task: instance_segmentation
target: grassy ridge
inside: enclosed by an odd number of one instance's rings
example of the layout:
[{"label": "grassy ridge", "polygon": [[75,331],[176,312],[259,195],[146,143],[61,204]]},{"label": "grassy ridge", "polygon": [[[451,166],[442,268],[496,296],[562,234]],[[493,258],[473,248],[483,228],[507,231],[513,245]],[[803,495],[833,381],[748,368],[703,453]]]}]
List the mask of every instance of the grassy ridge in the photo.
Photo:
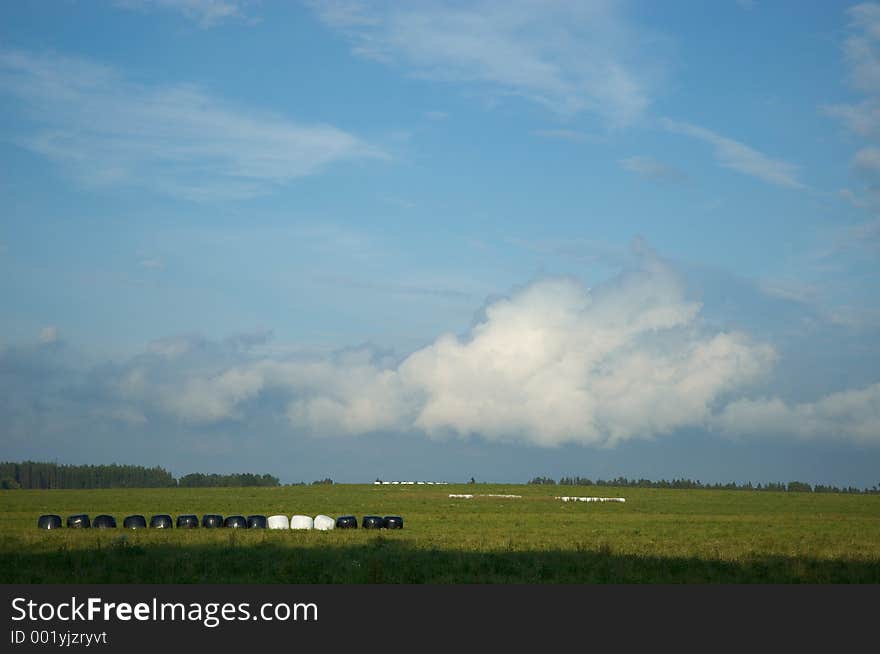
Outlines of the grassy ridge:
[{"label": "grassy ridge", "polygon": [[[0,494],[0,581],[7,583],[246,583],[703,583],[880,583],[880,496],[732,491],[587,488],[479,484],[464,486],[397,486],[343,485],[270,488],[123,489],[101,490],[6,491]],[[35,521],[41,513],[78,514],[112,513],[120,524],[125,515],[163,513],[278,514],[400,514],[406,526],[400,531],[337,530],[330,532],[211,530],[37,530]],[[626,497],[627,503],[563,503],[552,498],[558,494]],[[448,493],[521,494],[523,499],[483,498],[449,499]]]}]

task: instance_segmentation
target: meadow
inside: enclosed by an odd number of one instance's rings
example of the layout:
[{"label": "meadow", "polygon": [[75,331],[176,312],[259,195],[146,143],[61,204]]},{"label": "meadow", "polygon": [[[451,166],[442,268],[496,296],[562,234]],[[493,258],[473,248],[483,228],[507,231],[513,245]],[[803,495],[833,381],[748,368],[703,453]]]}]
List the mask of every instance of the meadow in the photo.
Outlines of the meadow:
[{"label": "meadow", "polygon": [[[518,584],[657,583],[880,583],[880,495],[480,484],[375,486],[342,484],[267,488],[178,488],[86,490],[13,490],[0,492],[0,583],[514,583]],[[182,514],[256,514],[402,515],[403,530],[288,531],[215,529],[127,530],[120,527],[126,514]],[[120,529],[37,529],[39,514],[115,515]],[[626,503],[562,503],[557,495],[625,497]],[[455,493],[474,493],[474,499],[449,499]],[[518,494],[521,498],[480,497],[492,494]]]}]

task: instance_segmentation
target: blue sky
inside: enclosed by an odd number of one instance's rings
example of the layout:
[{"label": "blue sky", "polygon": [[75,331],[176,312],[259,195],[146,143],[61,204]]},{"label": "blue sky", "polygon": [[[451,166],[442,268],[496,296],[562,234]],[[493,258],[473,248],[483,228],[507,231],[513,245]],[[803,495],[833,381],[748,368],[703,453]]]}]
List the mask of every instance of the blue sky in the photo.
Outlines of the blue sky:
[{"label": "blue sky", "polygon": [[404,478],[521,482],[537,475],[688,477],[711,481],[789,481],[867,486],[880,482],[880,270],[880,5],[871,3],[727,2],[288,2],[220,0],[5,3],[0,17],[0,458],[163,465],[179,475],[196,470],[272,472],[284,480]]}]

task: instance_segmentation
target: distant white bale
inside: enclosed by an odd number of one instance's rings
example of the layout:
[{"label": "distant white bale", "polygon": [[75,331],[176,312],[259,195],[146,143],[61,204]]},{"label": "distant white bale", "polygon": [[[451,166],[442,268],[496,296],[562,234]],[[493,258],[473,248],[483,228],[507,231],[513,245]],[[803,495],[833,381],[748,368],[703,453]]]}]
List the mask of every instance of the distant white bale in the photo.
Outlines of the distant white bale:
[{"label": "distant white bale", "polygon": [[449,494],[449,498],[466,499],[471,499],[474,497],[473,494]]},{"label": "distant white bale", "polygon": [[331,530],[335,528],[335,520],[328,516],[322,514],[315,517],[313,523],[314,529],[319,530]]},{"label": "distant white bale", "polygon": [[389,485],[392,483],[389,481],[382,481],[381,483],[384,485]]},{"label": "distant white bale", "polygon": [[521,495],[509,494],[481,494],[480,497],[506,498],[521,498]]},{"label": "distant white bale", "polygon": [[377,480],[372,483],[375,485],[381,485],[382,483],[381,481]]},{"label": "distant white bale", "polygon": [[289,518],[285,515],[273,515],[268,518],[268,529],[289,529]]},{"label": "distant white bale", "polygon": [[415,482],[419,485],[423,485],[426,483],[423,481],[417,481],[419,482]]},{"label": "distant white bale", "polygon": [[292,529],[309,530],[314,528],[314,521],[311,516],[301,515],[292,515],[290,522],[290,528]]}]

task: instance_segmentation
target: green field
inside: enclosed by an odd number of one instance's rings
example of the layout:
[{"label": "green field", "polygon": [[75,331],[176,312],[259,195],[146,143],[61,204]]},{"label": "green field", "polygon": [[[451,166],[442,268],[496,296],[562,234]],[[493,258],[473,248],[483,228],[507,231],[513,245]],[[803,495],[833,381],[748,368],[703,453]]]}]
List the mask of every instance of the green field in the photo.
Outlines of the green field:
[{"label": "green field", "polygon": [[[501,485],[399,486],[343,485],[249,488],[68,490],[17,490],[0,492],[0,582],[11,583],[880,583],[880,495]],[[125,515],[167,513],[265,514],[402,515],[404,530],[271,531],[267,530],[39,530],[35,524],[42,513],[114,514],[120,526]],[[562,503],[555,495],[624,496],[627,503]],[[520,494],[522,499],[481,498],[478,494]],[[474,493],[475,499],[449,499],[449,493]]]}]

